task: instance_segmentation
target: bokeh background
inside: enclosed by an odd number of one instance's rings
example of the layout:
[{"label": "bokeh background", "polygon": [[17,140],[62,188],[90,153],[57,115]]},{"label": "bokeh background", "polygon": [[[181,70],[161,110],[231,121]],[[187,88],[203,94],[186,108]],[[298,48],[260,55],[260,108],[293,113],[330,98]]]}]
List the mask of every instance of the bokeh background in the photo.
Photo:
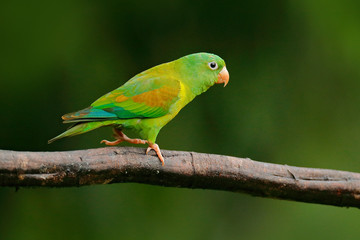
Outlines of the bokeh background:
[{"label": "bokeh background", "polygon": [[[160,132],[158,143],[163,149],[186,150],[246,157],[261,161],[300,166],[360,171],[360,1],[284,1],[191,1],[187,0],[163,1],[65,1],[1,1],[0,6],[0,68],[1,130],[0,149],[39,151],[71,150],[101,147],[98,140],[111,137],[111,130],[106,128],[48,145],[46,141],[66,129],[59,118],[62,114],[86,107],[97,98],[122,84],[132,76],[150,67],[191,53],[203,51],[215,53],[225,59],[231,77],[228,87],[215,86],[181,111],[179,115]],[[253,197],[247,195],[218,191],[169,188],[137,184],[112,184],[114,185],[56,189],[34,188],[22,188],[17,192],[12,188],[0,188],[0,239],[360,239],[360,210]]]}]

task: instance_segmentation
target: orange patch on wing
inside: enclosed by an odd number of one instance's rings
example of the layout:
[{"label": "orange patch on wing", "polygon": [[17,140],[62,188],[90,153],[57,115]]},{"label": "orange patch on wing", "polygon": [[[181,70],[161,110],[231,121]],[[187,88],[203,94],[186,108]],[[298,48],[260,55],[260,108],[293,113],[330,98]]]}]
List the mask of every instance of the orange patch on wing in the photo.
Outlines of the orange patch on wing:
[{"label": "orange patch on wing", "polygon": [[90,113],[88,112],[90,111],[82,110],[84,111],[75,112],[63,115],[61,118],[64,120],[71,120],[81,118],[84,116],[85,116]]},{"label": "orange patch on wing", "polygon": [[174,98],[178,96],[178,89],[171,88],[164,86],[164,87],[147,92],[131,97],[133,101],[139,103],[144,103],[149,106],[152,107],[160,107],[165,108]]},{"label": "orange patch on wing", "polygon": [[123,95],[119,95],[121,96],[116,97],[115,101],[116,99],[116,102],[122,102],[127,100],[129,98]]}]

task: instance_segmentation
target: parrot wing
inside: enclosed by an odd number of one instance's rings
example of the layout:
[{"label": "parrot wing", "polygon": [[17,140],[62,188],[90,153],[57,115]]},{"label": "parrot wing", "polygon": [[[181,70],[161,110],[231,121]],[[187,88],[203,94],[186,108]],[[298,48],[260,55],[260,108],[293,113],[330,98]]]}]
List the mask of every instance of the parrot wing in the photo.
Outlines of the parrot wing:
[{"label": "parrot wing", "polygon": [[172,77],[162,75],[160,76],[154,76],[151,74],[139,74],[120,87],[96,100],[91,106],[82,110],[72,113],[66,114],[62,117],[65,123],[72,122],[100,121],[121,119],[140,118],[154,118],[166,115],[175,102],[178,101],[181,89],[180,81]]}]

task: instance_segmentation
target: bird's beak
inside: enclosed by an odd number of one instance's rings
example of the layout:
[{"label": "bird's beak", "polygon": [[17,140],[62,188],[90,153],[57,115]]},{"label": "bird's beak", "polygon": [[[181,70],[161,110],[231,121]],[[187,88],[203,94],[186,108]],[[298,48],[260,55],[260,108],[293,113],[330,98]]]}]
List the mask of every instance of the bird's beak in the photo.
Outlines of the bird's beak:
[{"label": "bird's beak", "polygon": [[229,71],[228,73],[227,69],[225,65],[218,75],[218,79],[216,83],[220,84],[223,83],[224,83],[224,87],[228,84],[229,80]]}]

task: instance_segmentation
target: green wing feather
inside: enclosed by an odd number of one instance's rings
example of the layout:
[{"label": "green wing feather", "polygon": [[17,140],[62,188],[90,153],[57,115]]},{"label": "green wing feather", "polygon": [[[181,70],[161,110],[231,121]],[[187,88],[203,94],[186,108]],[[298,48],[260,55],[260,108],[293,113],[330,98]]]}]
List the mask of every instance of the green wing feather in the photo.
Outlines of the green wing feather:
[{"label": "green wing feather", "polygon": [[119,119],[142,118],[154,118],[163,116],[168,113],[173,104],[179,99],[179,94],[181,89],[180,82],[173,77],[162,74],[157,74],[151,73],[149,70],[137,75],[122,86],[96,100],[90,107],[76,112],[67,114],[62,117],[65,123],[70,122],[102,121]]}]

